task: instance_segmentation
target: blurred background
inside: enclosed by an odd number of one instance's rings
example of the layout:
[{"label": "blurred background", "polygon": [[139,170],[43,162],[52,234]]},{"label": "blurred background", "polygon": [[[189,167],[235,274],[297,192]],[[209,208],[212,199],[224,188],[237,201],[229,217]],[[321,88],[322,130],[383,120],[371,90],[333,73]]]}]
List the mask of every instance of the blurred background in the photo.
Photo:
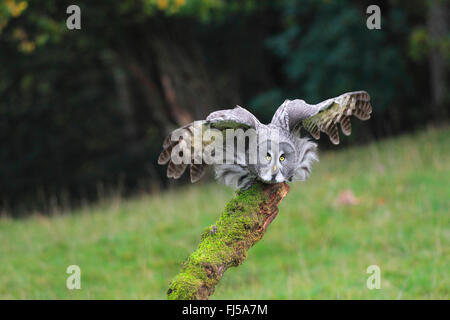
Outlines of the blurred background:
[{"label": "blurred background", "polygon": [[[264,122],[269,122],[276,108],[286,99],[301,98],[312,104],[349,91],[366,89],[370,94],[374,113],[368,122],[352,121],[353,131],[337,148],[323,138],[319,141],[323,156],[310,182],[294,187],[280,211],[278,230],[254,254],[254,260],[226,280],[219,297],[258,298],[448,297],[450,162],[448,120],[450,100],[448,78],[450,56],[449,1],[263,0],[76,0],[0,0],[0,217],[1,264],[0,297],[27,298],[105,297],[164,298],[165,288],[187,254],[195,248],[201,230],[218,217],[220,208],[232,197],[232,190],[206,182],[187,187],[188,177],[174,182],[165,178],[165,167],[156,165],[163,138],[174,128],[207,116],[211,111],[242,105]],[[391,264],[390,292],[380,297],[362,290],[365,268],[380,251]],[[70,260],[83,261],[93,290],[70,294],[64,287],[64,271]],[[81,8],[81,30],[68,30],[66,8],[73,3]],[[381,8],[381,30],[368,30],[366,8],[373,3]],[[331,277],[332,268],[361,267],[356,279]],[[288,283],[280,291],[266,289],[275,283],[256,273],[265,271]],[[285,253],[285,261],[270,268],[269,258]],[[290,255],[300,242],[311,255]],[[417,274],[401,269],[416,264],[423,267]],[[367,249],[364,254],[347,260],[353,251]],[[296,291],[297,275],[303,291]],[[293,273],[300,261],[301,275]],[[32,214],[33,219],[14,219]],[[61,218],[60,212],[75,213]],[[238,286],[250,280],[246,289]],[[425,240],[414,246],[414,239]],[[106,276],[96,268],[108,270]],[[320,286],[314,275],[320,274]],[[317,264],[321,269],[307,268]]]},{"label": "blurred background", "polygon": [[[15,214],[35,209],[47,211],[53,206],[71,206],[97,199],[100,193],[117,192],[128,194],[141,190],[164,189],[170,182],[165,177],[165,168],[156,165],[162,139],[174,128],[205,116],[213,110],[231,108],[238,104],[250,109],[263,121],[269,121],[277,107],[287,98],[302,98],[313,104],[348,91],[364,89],[371,94],[375,116],[363,125],[355,121],[355,132],[343,145],[368,141],[422,128],[429,124],[447,120],[449,102],[448,83],[448,62],[450,58],[450,43],[448,29],[448,1],[388,1],[379,3],[381,11],[381,30],[368,30],[366,9],[373,1],[356,1],[296,0],[292,1],[176,0],[76,1],[81,10],[81,30],[68,30],[66,8],[73,2],[52,0],[34,1],[4,0],[0,2],[0,164],[0,207]],[[328,141],[322,141],[323,147],[329,146]]]}]

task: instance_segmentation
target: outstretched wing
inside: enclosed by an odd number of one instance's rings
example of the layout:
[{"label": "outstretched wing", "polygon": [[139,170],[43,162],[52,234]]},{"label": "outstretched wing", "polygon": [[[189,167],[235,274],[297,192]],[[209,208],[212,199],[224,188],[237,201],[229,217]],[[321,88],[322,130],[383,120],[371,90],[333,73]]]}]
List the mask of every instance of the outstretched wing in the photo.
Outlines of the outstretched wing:
[{"label": "outstretched wing", "polygon": [[213,126],[218,129],[225,128],[223,129],[234,128],[256,128],[260,123],[258,119],[249,111],[237,105],[234,109],[228,109],[216,111],[211,113],[206,119],[209,123],[214,124]]},{"label": "outstretched wing", "polygon": [[333,144],[339,144],[339,134],[337,124],[340,124],[342,132],[346,135],[350,135],[351,129],[350,117],[354,116],[361,120],[369,120],[372,110],[369,94],[365,91],[347,92],[335,98],[328,99],[316,105],[311,105],[302,100],[285,101],[276,112],[272,121],[286,128],[291,132],[302,128],[306,129],[315,139],[320,139],[320,132],[326,133]]},{"label": "outstretched wing", "polygon": [[[180,178],[185,171],[188,165],[190,166],[190,174],[191,182],[196,182],[204,175],[207,164],[200,158],[203,155],[195,154],[193,147],[199,141],[194,141],[195,136],[195,130],[199,129],[204,130],[208,128],[212,128],[220,130],[243,128],[241,129],[256,128],[260,123],[256,117],[244,108],[237,106],[236,108],[216,111],[212,113],[204,120],[191,123],[172,132],[163,142],[163,149],[158,159],[158,164],[163,165],[168,163],[167,173],[167,177],[176,179]],[[191,156],[188,163],[175,164],[171,159],[172,151],[175,147],[182,152],[188,151]],[[203,141],[203,138],[201,142],[203,149],[214,141]],[[183,140],[189,144],[180,144]],[[186,150],[189,146],[192,150]]]}]

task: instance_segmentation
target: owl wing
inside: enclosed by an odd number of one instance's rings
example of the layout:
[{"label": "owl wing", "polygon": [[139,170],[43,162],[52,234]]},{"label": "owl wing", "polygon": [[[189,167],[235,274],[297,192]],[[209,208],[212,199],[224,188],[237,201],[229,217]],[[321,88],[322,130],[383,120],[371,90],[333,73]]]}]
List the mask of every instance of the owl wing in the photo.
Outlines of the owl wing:
[{"label": "owl wing", "polygon": [[205,119],[212,124],[214,124],[213,127],[218,129],[225,128],[223,129],[234,128],[256,128],[260,123],[258,119],[249,111],[237,105],[234,109],[228,109],[216,111],[212,113]]},{"label": "owl wing", "polygon": [[320,139],[320,132],[326,133],[333,144],[339,144],[339,133],[336,124],[340,124],[342,132],[346,135],[350,135],[351,129],[350,117],[354,116],[361,120],[369,120],[372,110],[369,94],[365,91],[356,91],[345,93],[337,97],[331,98],[315,105],[311,105],[302,100],[285,101],[279,108],[272,119],[272,123],[285,127],[291,132],[304,128],[316,139]]},{"label": "owl wing", "polygon": [[[167,136],[163,143],[163,149],[158,159],[158,164],[163,165],[168,163],[167,173],[167,177],[176,179],[180,178],[185,171],[188,165],[190,165],[190,174],[191,182],[196,182],[204,175],[207,164],[201,159],[202,155],[195,154],[189,150],[191,155],[190,163],[175,164],[171,159],[172,151],[175,147],[184,151],[185,145],[180,144],[182,140],[189,141],[191,148],[196,143],[194,131],[199,129],[203,130],[210,128],[221,130],[222,134],[228,129],[243,129],[256,128],[260,123],[254,115],[242,107],[238,106],[233,109],[220,110],[212,113],[204,120],[194,122],[175,130]],[[203,137],[201,142],[203,148],[212,143],[212,141],[203,141]],[[173,137],[181,137],[174,141]]]}]

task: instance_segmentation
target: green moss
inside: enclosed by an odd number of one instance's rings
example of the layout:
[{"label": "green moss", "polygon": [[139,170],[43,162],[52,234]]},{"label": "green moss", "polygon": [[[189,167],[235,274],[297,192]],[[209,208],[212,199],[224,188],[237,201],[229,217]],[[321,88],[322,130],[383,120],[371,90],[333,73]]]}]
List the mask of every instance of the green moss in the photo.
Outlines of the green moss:
[{"label": "green moss", "polygon": [[171,284],[168,291],[168,298],[172,300],[183,300],[192,299],[195,295],[198,289],[202,284],[201,279],[196,278],[194,274],[185,272],[178,274]]},{"label": "green moss", "polygon": [[[170,287],[172,291],[169,290],[168,294],[170,299],[192,299],[200,287],[213,288],[220,279],[221,275],[220,268],[225,269],[231,266],[238,266],[246,257],[246,251],[255,241],[255,235],[253,231],[261,225],[263,217],[258,215],[260,205],[263,200],[264,195],[261,184],[256,184],[246,190],[242,191],[238,191],[236,197],[227,204],[221,216],[215,225],[210,226],[204,229],[201,236],[201,241],[196,251],[192,253],[182,267],[182,273],[175,278]],[[180,288],[182,283],[186,283],[185,287]]]}]

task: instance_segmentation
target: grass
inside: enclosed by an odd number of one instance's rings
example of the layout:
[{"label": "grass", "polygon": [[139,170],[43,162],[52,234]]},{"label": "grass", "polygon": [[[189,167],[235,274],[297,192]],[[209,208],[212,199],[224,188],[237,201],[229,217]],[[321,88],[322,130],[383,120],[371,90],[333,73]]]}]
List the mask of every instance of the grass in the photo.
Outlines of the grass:
[{"label": "grass", "polygon": [[[450,299],[450,223],[449,219],[450,179],[450,128],[435,129],[374,144],[321,154],[321,163],[315,165],[311,179],[305,183],[291,184],[291,191],[281,204],[279,215],[270,226],[264,238],[250,250],[247,260],[239,267],[228,270],[217,287],[213,299]],[[25,219],[0,218],[0,299],[165,299],[169,281],[179,272],[181,262],[196,248],[201,232],[216,221],[223,207],[233,196],[232,190],[214,183],[205,183],[155,195],[140,196],[129,200],[114,199],[70,213],[51,216],[36,215]],[[73,263],[81,267],[81,290],[66,289],[66,268]],[[374,264],[381,268],[381,290],[368,290],[366,268]],[[360,202],[352,205],[338,204],[338,195],[345,190],[351,190]]]}]

